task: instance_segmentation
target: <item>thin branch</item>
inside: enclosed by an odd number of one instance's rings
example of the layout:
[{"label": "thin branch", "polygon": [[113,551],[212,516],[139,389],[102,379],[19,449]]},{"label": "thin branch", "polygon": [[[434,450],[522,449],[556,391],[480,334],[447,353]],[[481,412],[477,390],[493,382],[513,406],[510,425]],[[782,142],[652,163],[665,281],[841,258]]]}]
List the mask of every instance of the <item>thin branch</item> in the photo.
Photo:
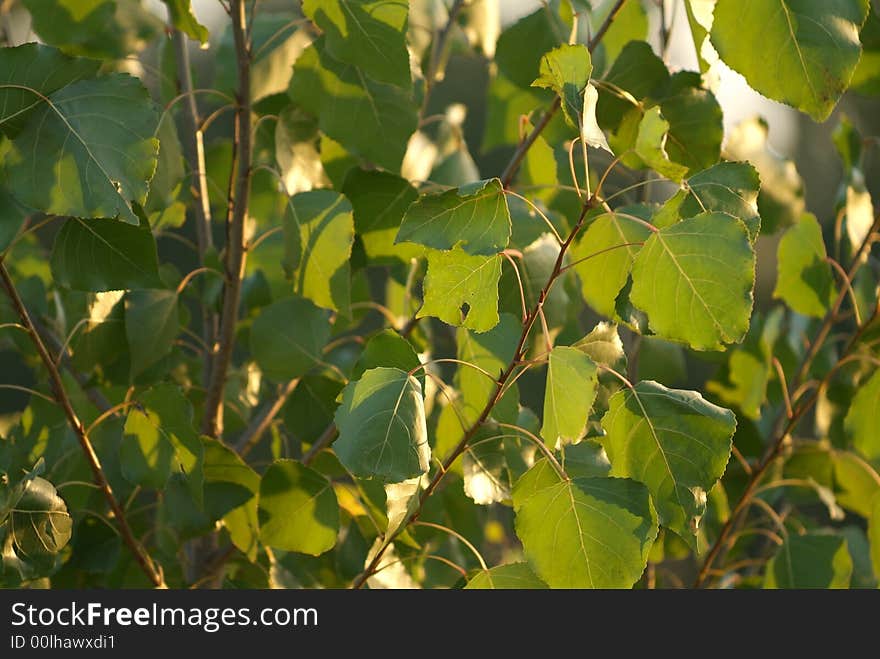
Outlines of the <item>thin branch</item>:
[{"label": "thin branch", "polygon": [[114,494],[85,429],[74,409],[64,386],[60,372],[35,327],[27,310],[22,301],[4,264],[0,262],[0,276],[5,290],[23,325],[27,328],[33,343],[50,376],[50,382],[57,400],[76,435],[86,459],[93,473],[94,481],[99,487],[113,512],[123,539],[141,568],[155,587],[165,587],[164,580],[160,571],[134,537],[125,515]]},{"label": "thin branch", "polygon": [[227,228],[226,263],[226,279],[216,352],[205,402],[202,433],[216,438],[222,434],[224,389],[235,340],[235,328],[237,322],[242,280],[246,262],[246,249],[244,231],[249,202],[252,152],[251,101],[251,55],[247,46],[245,4],[244,0],[232,0],[231,9],[233,38],[235,46],[238,87],[235,126],[235,137],[237,157],[234,197],[229,200],[232,209]]},{"label": "thin branch", "polygon": [[235,448],[241,457],[246,457],[259,442],[262,436],[272,423],[288,399],[300,382],[300,378],[294,378],[279,388],[279,392],[274,401],[257,415],[251,422],[242,434]]}]

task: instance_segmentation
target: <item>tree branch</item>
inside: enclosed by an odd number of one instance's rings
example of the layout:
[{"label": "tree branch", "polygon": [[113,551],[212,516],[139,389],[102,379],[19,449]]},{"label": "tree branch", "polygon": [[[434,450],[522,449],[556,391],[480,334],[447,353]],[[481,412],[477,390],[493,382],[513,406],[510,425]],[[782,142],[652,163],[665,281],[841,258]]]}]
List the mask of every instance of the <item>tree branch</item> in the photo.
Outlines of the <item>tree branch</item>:
[{"label": "tree branch", "polygon": [[[558,96],[526,138],[520,143],[500,177],[504,188],[509,188],[523,160],[531,147],[552,119],[561,106],[561,102]],[[591,38],[588,44],[588,50],[592,53],[605,35],[627,0],[617,0],[600,27]]]},{"label": "tree branch", "polygon": [[238,153],[235,177],[234,198],[229,200],[232,207],[231,217],[227,227],[226,265],[226,280],[216,353],[214,358],[210,384],[206,396],[202,432],[215,438],[222,434],[224,390],[234,344],[242,281],[246,260],[246,246],[244,240],[244,229],[249,203],[252,149],[250,74],[250,52],[247,44],[245,0],[233,0],[231,7],[238,83],[235,139]]},{"label": "tree branch", "polygon": [[[774,439],[760,462],[755,468],[743,492],[720,531],[718,536],[709,551],[694,583],[694,588],[702,588],[711,574],[714,565],[743,512],[747,509],[752,498],[766,472],[780,454],[785,445],[785,440],[795,428],[802,417],[810,410],[837,369],[837,365],[828,372],[819,387],[816,387],[807,400],[797,406],[791,415],[781,412],[773,426],[778,429],[783,420],[788,419],[780,430],[774,435]],[[842,286],[841,290],[819,329],[802,361],[799,371],[788,389],[792,391],[796,390],[808,372],[813,360],[828,336],[855,276],[865,261],[872,244],[871,233],[880,229],[880,215],[878,215],[871,230],[866,237],[855,256],[846,277],[846,285]],[[859,327],[842,352],[838,365],[843,361],[857,344],[864,330],[872,322],[873,316]]]},{"label": "tree branch", "polygon": [[51,386],[57,402],[62,408],[79,442],[86,459],[92,471],[94,481],[103,494],[114,514],[122,539],[128,547],[138,564],[154,586],[162,588],[165,586],[162,574],[135,538],[129,525],[124,511],[117,500],[82,423],[76,413],[65,389],[61,375],[52,356],[47,349],[14,285],[5,264],[0,261],[0,275],[5,291],[22,323],[26,327],[40,357],[49,373]]},{"label": "tree branch", "polygon": [[300,377],[289,381],[280,388],[276,399],[259,413],[255,417],[242,434],[236,446],[236,450],[242,458],[246,457],[258,443],[284,405],[288,398],[296,388],[300,381]]}]

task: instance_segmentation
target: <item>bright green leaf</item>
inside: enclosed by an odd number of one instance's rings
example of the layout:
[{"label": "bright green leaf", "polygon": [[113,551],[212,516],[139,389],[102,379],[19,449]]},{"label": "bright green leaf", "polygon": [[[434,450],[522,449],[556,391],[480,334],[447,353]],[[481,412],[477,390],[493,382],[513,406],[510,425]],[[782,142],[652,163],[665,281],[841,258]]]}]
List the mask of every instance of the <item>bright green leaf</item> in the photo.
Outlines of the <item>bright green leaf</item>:
[{"label": "bright green leaf", "polygon": [[782,299],[794,310],[802,314],[819,318],[824,316],[831,304],[835,293],[834,278],[830,265],[826,260],[827,255],[820,226],[815,216],[811,214],[804,214],[798,223],[787,230],[779,243],[777,261],[778,274],[774,297]]},{"label": "bright green leaf", "polygon": [[667,150],[667,143],[671,124],[662,116],[660,107],[654,107],[646,112],[639,126],[635,147],[636,153],[646,164],[660,174],[673,181],[681,181],[688,172],[688,167],[672,161]]},{"label": "bright green leaf", "polygon": [[399,369],[382,367],[366,371],[359,380],[350,382],[341,393],[342,401],[335,415],[335,422],[340,435],[333,446],[338,458],[357,477],[374,478],[387,483],[394,483],[418,476],[427,471],[430,458],[422,386],[416,378]]},{"label": "bright green leaf", "polygon": [[872,500],[872,511],[868,526],[868,536],[870,544],[871,559],[875,575],[880,575],[880,493],[876,493]]},{"label": "bright green leaf", "polygon": [[466,585],[464,589],[546,589],[547,585],[537,577],[531,568],[527,563],[512,563],[481,571],[471,578]]},{"label": "bright green leaf", "polygon": [[711,39],[721,58],[728,66],[742,74],[754,89],[772,99],[786,103],[809,114],[817,121],[824,121],[831,113],[840,97],[849,85],[861,53],[859,31],[868,14],[869,0],[835,0],[831,2],[820,0],[718,0],[715,7]]},{"label": "bright green leaf", "polygon": [[207,42],[209,34],[207,28],[198,21],[193,12],[190,0],[163,0],[168,10],[170,20],[175,28],[183,32],[193,39],[197,40],[203,45]]},{"label": "bright green leaf", "polygon": [[317,556],[331,549],[335,545],[339,528],[339,508],[334,491],[329,480],[320,473],[293,460],[279,460],[270,465],[260,481],[259,504],[260,538],[266,544],[276,549],[299,552]]},{"label": "bright green leaf", "polygon": [[878,419],[880,419],[880,370],[876,370],[872,376],[860,385],[851,403],[844,422],[846,430],[850,437],[854,447],[866,458],[873,461],[880,459],[880,432],[878,432]]},{"label": "bright green leaf", "polygon": [[477,182],[438,194],[424,196],[407,208],[395,242],[413,242],[440,250],[449,250],[458,245],[466,252],[472,255],[493,255],[506,248],[511,234],[511,220],[505,194],[499,178]]},{"label": "bright green leaf", "polygon": [[560,98],[564,115],[571,126],[579,127],[584,110],[584,92],[593,70],[590,54],[586,46],[579,44],[571,45],[565,44],[553,49],[542,57],[539,68],[539,74],[532,84],[532,86],[553,90]]},{"label": "bright green leaf", "polygon": [[692,545],[701,519],[706,509],[707,494],[724,473],[730,454],[737,419],[731,411],[709,403],[698,392],[669,389],[653,381],[639,382],[633,389],[623,389],[612,397],[609,410],[601,422],[607,434],[602,440],[612,466],[611,475],[636,479],[648,486],[659,513],[661,524],[671,529]]},{"label": "bright green leaf", "polygon": [[544,402],[541,435],[551,449],[576,442],[583,436],[588,418],[596,395],[597,377],[597,365],[582,351],[575,347],[557,346],[551,352],[549,356]]},{"label": "bright green leaf", "polygon": [[640,577],[647,562],[648,552],[657,534],[657,516],[645,486],[630,480],[611,478],[589,478],[572,481],[562,479],[546,460],[541,460],[518,481],[513,492],[517,534],[536,573],[552,588],[630,588]]},{"label": "bright green leaf", "polygon": [[406,40],[409,4],[404,0],[303,0],[303,12],[315,22],[325,35],[327,51],[336,59],[359,68],[376,80],[407,88],[410,84],[411,78]]},{"label": "bright green leaf", "polygon": [[660,230],[649,237],[635,259],[632,272],[633,284],[630,296],[631,302],[648,315],[650,328],[662,338],[689,343],[696,350],[719,350],[724,344],[740,342],[748,330],[753,301],[752,293],[755,277],[755,257],[745,225],[737,219],[723,213],[704,213]]},{"label": "bright green leaf", "polygon": [[457,247],[449,251],[429,250],[428,255],[428,269],[424,284],[424,302],[416,317],[434,316],[451,325],[466,327],[478,332],[484,332],[493,328],[499,322],[498,307],[498,285],[501,274],[501,256],[472,256]]},{"label": "bright green leaf", "polygon": [[205,511],[211,520],[221,520],[228,532],[232,543],[252,560],[256,558],[259,534],[258,511],[259,475],[232,450],[218,440],[203,437],[204,457],[204,495]]}]

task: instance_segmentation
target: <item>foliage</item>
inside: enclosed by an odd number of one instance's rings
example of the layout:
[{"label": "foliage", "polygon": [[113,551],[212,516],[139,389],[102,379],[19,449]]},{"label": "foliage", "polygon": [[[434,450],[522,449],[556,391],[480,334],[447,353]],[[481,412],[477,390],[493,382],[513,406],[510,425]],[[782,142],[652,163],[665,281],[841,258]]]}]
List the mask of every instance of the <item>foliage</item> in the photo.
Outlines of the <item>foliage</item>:
[{"label": "foliage", "polygon": [[[637,588],[693,586],[789,588],[877,587],[880,579],[880,326],[878,292],[880,230],[866,173],[877,138],[860,135],[837,104],[878,90],[877,18],[869,0],[674,0],[692,34],[696,71],[673,71],[666,63],[671,16],[643,0],[550,0],[501,29],[497,1],[305,0],[301,3],[228,0],[221,29],[187,0],[165,0],[161,20],[139,0],[19,0],[0,7],[0,276],[0,586],[102,587]],[[724,65],[741,74],[753,89],[802,113],[804,122],[827,122],[844,172],[834,212],[808,206],[796,166],[768,150],[768,126],[757,118],[725,131],[716,72]]]}]

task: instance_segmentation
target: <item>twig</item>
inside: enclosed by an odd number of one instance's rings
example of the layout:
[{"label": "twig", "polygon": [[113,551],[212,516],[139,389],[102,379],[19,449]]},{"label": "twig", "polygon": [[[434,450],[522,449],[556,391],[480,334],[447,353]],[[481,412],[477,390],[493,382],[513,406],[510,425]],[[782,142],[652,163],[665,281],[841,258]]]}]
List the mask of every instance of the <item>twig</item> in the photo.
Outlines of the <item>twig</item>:
[{"label": "twig", "polygon": [[245,221],[249,203],[252,149],[250,73],[251,58],[246,38],[245,0],[233,0],[231,6],[232,28],[235,47],[238,84],[235,135],[237,158],[234,195],[229,201],[232,206],[231,216],[227,227],[226,264],[226,278],[217,347],[205,402],[202,433],[216,438],[222,433],[224,389],[235,340],[235,328],[237,321],[242,279],[246,261],[246,248],[244,240]]},{"label": "twig", "polygon": [[134,537],[124,512],[117,500],[82,423],[78,417],[66,392],[60,372],[34,325],[28,312],[22,301],[4,264],[0,262],[0,278],[11,302],[22,323],[26,327],[40,357],[49,373],[50,381],[56,400],[63,410],[79,442],[86,459],[93,473],[94,481],[101,490],[115,516],[121,535],[139,565],[154,586],[165,587],[164,580],[160,571]]},{"label": "twig", "polygon": [[255,417],[242,434],[237,445],[236,449],[241,457],[246,457],[258,443],[284,405],[288,398],[300,382],[300,378],[294,378],[281,387],[275,400]]}]

